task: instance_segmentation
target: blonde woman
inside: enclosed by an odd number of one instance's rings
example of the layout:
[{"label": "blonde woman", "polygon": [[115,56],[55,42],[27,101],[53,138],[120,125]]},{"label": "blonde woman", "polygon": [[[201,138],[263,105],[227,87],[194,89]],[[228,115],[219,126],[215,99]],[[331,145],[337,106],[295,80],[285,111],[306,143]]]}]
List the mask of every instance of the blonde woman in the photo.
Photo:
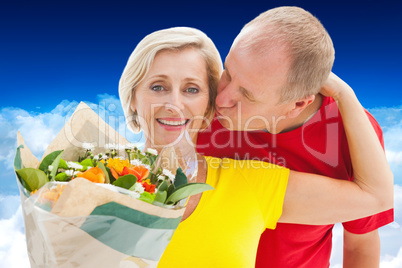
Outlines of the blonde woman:
[{"label": "blonde woman", "polygon": [[[196,181],[211,184],[215,189],[190,198],[183,218],[160,262],[158,267],[253,267],[260,235],[267,228],[275,228],[277,222],[283,222],[317,224],[327,224],[359,218],[392,208],[393,202],[393,177],[377,138],[360,104],[350,87],[337,77],[331,74],[322,92],[331,95],[338,101],[348,138],[351,156],[356,175],[354,182],[336,180],[318,175],[296,172],[272,164],[256,161],[238,161],[208,157],[200,157],[199,171]],[[212,41],[202,32],[193,28],[179,27],[154,32],[144,38],[137,46],[130,57],[122,75],[119,86],[119,93],[128,124],[132,130],[142,129],[146,135],[146,147],[162,146],[171,143],[186,130],[192,134],[187,146],[194,146],[198,132],[213,114],[217,86],[222,69],[220,56]]]}]

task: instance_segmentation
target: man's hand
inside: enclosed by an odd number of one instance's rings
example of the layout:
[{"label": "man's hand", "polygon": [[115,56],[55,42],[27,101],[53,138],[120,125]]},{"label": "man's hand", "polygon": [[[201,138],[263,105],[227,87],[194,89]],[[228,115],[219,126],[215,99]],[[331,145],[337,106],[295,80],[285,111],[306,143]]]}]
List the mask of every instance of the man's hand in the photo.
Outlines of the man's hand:
[{"label": "man's hand", "polygon": [[354,95],[354,92],[352,88],[345,82],[332,72],[331,72],[327,80],[321,89],[320,92],[322,95],[332,97],[337,103],[342,96],[351,94]]}]

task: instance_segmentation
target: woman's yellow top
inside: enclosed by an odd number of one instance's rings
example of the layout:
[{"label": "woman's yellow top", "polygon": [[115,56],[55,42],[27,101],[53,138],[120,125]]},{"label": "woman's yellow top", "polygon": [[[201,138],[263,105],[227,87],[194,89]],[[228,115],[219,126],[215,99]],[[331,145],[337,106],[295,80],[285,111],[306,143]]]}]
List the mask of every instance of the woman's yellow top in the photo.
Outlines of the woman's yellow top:
[{"label": "woman's yellow top", "polygon": [[206,268],[221,267],[240,268],[254,267],[256,254],[260,236],[266,228],[274,229],[282,211],[283,202],[288,180],[289,170],[285,168],[269,163],[251,160],[244,160],[240,161],[224,158],[205,157],[208,164],[208,172],[206,182],[216,189],[202,193],[201,199],[195,210],[187,219],[180,223],[160,261],[158,267],[201,267]]}]

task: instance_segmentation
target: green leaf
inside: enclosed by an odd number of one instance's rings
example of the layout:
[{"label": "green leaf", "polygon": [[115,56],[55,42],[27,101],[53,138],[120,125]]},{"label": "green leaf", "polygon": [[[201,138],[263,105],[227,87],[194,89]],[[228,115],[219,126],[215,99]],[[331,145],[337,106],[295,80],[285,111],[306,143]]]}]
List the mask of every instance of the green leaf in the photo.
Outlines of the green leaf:
[{"label": "green leaf", "polygon": [[130,155],[130,159],[138,159],[143,162],[143,161],[147,161],[147,157],[142,154],[139,152],[131,152]]},{"label": "green leaf", "polygon": [[148,203],[152,204],[154,200],[156,195],[154,194],[152,194],[148,192],[144,191],[140,196],[139,200],[141,200]]},{"label": "green leaf", "polygon": [[14,160],[14,169],[15,171],[23,168],[21,156],[21,153],[20,149],[25,147],[22,145],[21,145],[17,148],[16,153]]},{"label": "green leaf", "polygon": [[180,167],[177,170],[176,175],[174,181],[174,186],[177,188],[181,186],[182,185],[187,184],[187,179],[186,175],[185,175]]},{"label": "green leaf", "polygon": [[85,159],[79,163],[80,165],[88,167],[94,167],[92,159]]},{"label": "green leaf", "polygon": [[171,186],[170,184],[167,191],[167,195],[170,196],[175,189],[175,187],[172,183]]},{"label": "green leaf", "polygon": [[158,156],[159,155],[148,155],[148,157],[147,157],[150,163],[150,165],[152,168],[154,164]]},{"label": "green leaf", "polygon": [[62,172],[60,173],[55,176],[55,180],[58,181],[67,181],[68,179],[68,177],[65,172]]},{"label": "green leaf", "polygon": [[47,175],[41,170],[33,168],[24,168],[16,171],[20,178],[21,178],[26,189],[31,192],[40,188],[44,185],[49,181]]},{"label": "green leaf", "polygon": [[60,169],[64,169],[65,170],[69,169],[67,164],[65,160],[61,159],[59,163],[58,169],[59,168]]},{"label": "green leaf", "polygon": [[113,182],[113,185],[126,189],[130,189],[137,181],[137,177],[131,174],[130,174],[123,176],[118,178],[118,179]]},{"label": "green leaf", "polygon": [[98,162],[98,167],[102,170],[105,175],[105,183],[110,184],[110,181],[109,174],[104,165],[102,162]]},{"label": "green leaf", "polygon": [[150,179],[150,181],[152,184],[156,184],[158,180],[158,177],[152,172],[150,172],[147,178],[148,179]]},{"label": "green leaf", "polygon": [[109,167],[105,166],[106,171],[107,171],[110,182],[108,183],[112,184],[114,184],[112,183],[116,180],[113,176]]},{"label": "green leaf", "polygon": [[159,185],[158,190],[159,191],[167,191],[169,186],[167,181],[166,180],[164,181]]},{"label": "green leaf", "polygon": [[158,202],[164,204],[166,200],[167,196],[167,191],[160,191],[158,190],[155,197],[154,202]]},{"label": "green leaf", "polygon": [[55,160],[63,151],[64,150],[58,150],[60,151],[55,151],[47,155],[42,161],[39,167],[39,169],[45,172],[49,171],[48,170],[48,166],[52,164]]},{"label": "green leaf", "polygon": [[[58,170],[59,163],[61,159],[63,153],[63,149],[56,157],[53,161],[51,165],[53,166],[53,168],[51,172],[50,173],[50,177],[53,182],[55,180],[55,176]],[[48,165],[47,168],[48,170]]]},{"label": "green leaf", "polygon": [[144,156],[143,156],[139,157],[139,158],[143,164],[144,164],[148,165],[152,167],[152,163],[154,162],[151,162],[151,161],[148,157]]},{"label": "green leaf", "polygon": [[213,187],[207,184],[203,183],[188,183],[190,184],[183,185],[175,189],[172,193],[167,199],[165,203],[166,204],[174,204],[179,201],[192,195],[194,195],[205,191],[214,189]]}]

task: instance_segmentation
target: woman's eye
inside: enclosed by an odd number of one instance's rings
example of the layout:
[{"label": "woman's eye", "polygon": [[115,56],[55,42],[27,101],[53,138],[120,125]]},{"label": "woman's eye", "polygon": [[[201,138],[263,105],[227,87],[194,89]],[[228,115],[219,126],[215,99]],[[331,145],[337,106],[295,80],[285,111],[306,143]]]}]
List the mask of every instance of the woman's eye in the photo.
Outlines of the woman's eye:
[{"label": "woman's eye", "polygon": [[150,88],[154,91],[160,91],[164,90],[163,86],[162,86],[156,85],[158,86],[153,86]]},{"label": "woman's eye", "polygon": [[196,88],[189,88],[188,87],[187,92],[192,93],[197,93],[200,91]]}]

